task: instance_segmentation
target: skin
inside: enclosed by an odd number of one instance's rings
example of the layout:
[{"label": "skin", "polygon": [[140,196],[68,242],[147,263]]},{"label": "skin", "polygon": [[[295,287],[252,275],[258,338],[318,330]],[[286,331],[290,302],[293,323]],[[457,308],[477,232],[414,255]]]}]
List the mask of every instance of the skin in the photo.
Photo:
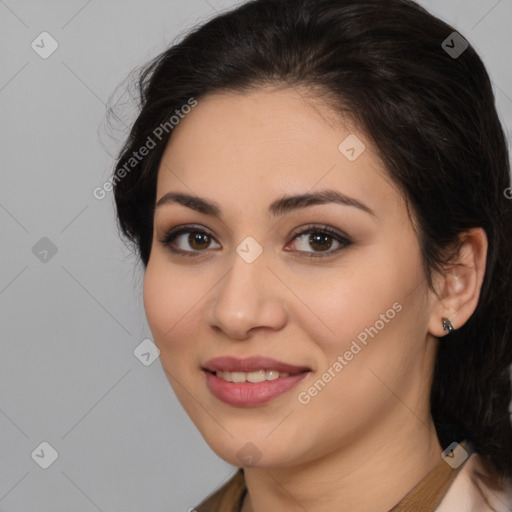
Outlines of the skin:
[{"label": "skin", "polygon": [[[193,194],[218,203],[223,215],[219,219],[175,203],[162,204],[155,212],[153,245],[144,280],[144,303],[148,322],[160,352],[161,364],[181,404],[212,449],[226,461],[238,467],[245,465],[237,454],[250,441],[261,457],[244,471],[248,490],[242,511],[264,512],[269,510],[379,512],[389,510],[441,461],[441,448],[429,410],[429,396],[438,338],[444,336],[441,317],[448,317],[458,329],[475,310],[484,271],[487,240],[481,228],[467,232],[457,265],[442,275],[435,275],[436,295],[427,286],[421,264],[418,240],[404,201],[386,173],[368,137],[303,90],[265,87],[244,94],[223,92],[207,95],[175,128],[162,159],[158,176],[156,202],[169,191]],[[209,392],[201,365],[219,355],[249,356],[262,355],[313,369],[294,389],[266,404],[242,408],[223,403]],[[373,210],[373,215],[352,206],[332,203],[310,206],[273,218],[266,212],[270,203],[282,195],[312,192],[329,188],[353,197]],[[307,390],[345,353],[358,334],[371,326],[397,302],[403,307],[308,404],[299,403],[298,394]],[[199,254],[197,258],[175,255],[159,241],[170,228],[190,224],[210,232],[213,238],[190,245],[187,233],[175,240],[175,246]],[[293,240],[296,229],[309,224],[328,225],[347,234],[353,243],[344,247],[331,238],[320,244],[308,243],[309,234]],[[352,132],[367,146],[355,161],[349,161],[337,147]],[[248,235],[254,238],[264,251],[253,263],[247,263],[235,250]],[[333,255],[309,260],[307,255],[323,249]]]}]

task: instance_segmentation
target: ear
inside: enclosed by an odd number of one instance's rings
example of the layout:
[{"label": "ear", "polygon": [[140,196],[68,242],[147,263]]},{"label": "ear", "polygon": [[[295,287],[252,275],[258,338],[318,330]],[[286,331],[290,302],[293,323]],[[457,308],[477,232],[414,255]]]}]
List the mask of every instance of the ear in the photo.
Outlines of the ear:
[{"label": "ear", "polygon": [[428,329],[433,336],[441,337],[449,333],[443,329],[442,321],[443,317],[450,320],[455,330],[464,325],[476,309],[485,272],[488,244],[488,240],[484,228],[472,228],[460,235],[460,249],[443,273],[437,273],[433,283],[437,292],[437,296],[431,291],[433,304],[429,320]]}]

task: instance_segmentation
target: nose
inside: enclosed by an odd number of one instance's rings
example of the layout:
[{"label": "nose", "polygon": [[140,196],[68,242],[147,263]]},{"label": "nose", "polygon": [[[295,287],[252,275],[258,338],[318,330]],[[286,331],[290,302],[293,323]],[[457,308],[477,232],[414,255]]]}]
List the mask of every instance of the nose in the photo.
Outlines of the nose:
[{"label": "nose", "polygon": [[286,323],[288,315],[284,303],[284,288],[282,283],[268,267],[263,254],[252,263],[248,263],[236,254],[232,267],[214,290],[214,298],[210,305],[208,316],[208,322],[213,329],[222,331],[229,339],[244,340],[249,337],[249,332],[258,329],[275,331],[283,328]]}]

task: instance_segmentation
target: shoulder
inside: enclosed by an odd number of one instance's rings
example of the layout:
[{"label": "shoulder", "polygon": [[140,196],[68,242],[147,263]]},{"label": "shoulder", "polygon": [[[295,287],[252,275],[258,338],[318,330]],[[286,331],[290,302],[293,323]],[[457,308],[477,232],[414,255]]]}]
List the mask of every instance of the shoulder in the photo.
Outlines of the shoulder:
[{"label": "shoulder", "polygon": [[492,472],[481,456],[477,453],[473,453],[469,458],[451,485],[435,512],[512,512],[512,482],[507,482],[499,486],[497,475]]}]

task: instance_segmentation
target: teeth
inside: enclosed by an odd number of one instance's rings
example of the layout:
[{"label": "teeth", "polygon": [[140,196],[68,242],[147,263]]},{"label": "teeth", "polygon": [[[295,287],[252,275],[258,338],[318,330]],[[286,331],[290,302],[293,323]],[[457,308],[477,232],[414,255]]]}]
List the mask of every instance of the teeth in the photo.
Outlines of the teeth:
[{"label": "teeth", "polygon": [[280,375],[284,376],[288,376],[290,374],[284,374],[286,373],[281,374],[278,372],[274,370],[266,370],[265,374],[266,380],[274,380],[278,378],[279,378]]},{"label": "teeth", "polygon": [[246,373],[242,372],[231,372],[231,381],[237,383],[242,383],[246,381]]},{"label": "teeth", "polygon": [[239,372],[219,371],[215,372],[217,377],[221,378],[229,382],[241,383],[245,382],[258,383],[260,382],[274,380],[281,377],[281,378],[290,376],[290,373],[286,372],[279,372],[275,370],[267,370],[261,369],[261,370],[249,372]]},{"label": "teeth", "polygon": [[246,379],[248,382],[255,383],[262,382],[266,380],[266,373],[263,369],[258,371],[248,372],[246,375]]}]

